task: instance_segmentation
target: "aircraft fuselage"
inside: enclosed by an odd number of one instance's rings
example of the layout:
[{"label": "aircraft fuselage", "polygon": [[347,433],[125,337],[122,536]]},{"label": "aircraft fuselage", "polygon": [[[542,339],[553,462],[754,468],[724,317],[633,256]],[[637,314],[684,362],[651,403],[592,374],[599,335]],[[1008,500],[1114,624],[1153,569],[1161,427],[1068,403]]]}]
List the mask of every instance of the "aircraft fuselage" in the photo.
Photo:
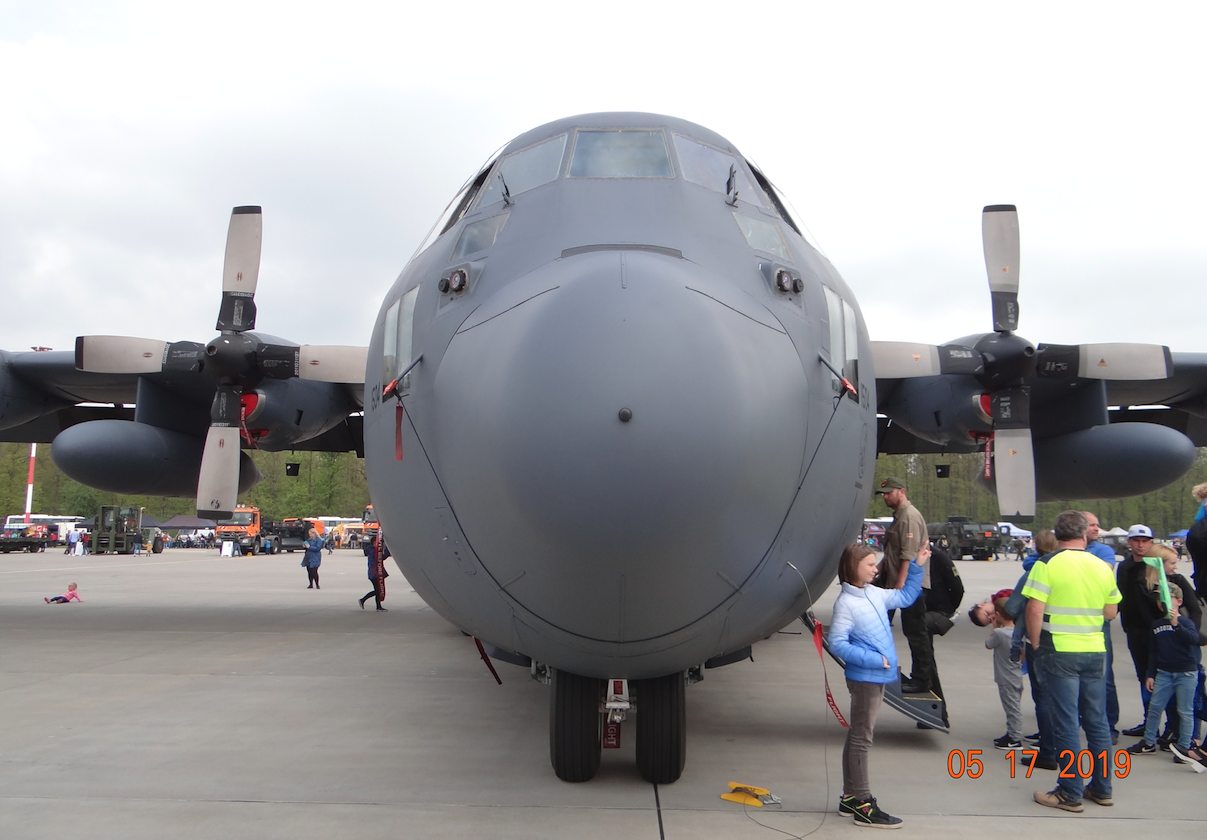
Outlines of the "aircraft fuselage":
[{"label": "aircraft fuselage", "polygon": [[[366,472],[377,513],[399,566],[418,593],[450,622],[500,649],[583,676],[639,679],[671,674],[745,648],[802,613],[833,579],[840,549],[857,535],[873,487],[876,401],[865,327],[854,298],[838,274],[800,235],[772,190],[727,141],[702,127],[668,117],[628,113],[587,115],[552,123],[520,136],[470,182],[386,296],[370,344],[365,403]],[[846,394],[822,359],[855,384],[857,394]],[[390,398],[381,392],[421,356]]]}]

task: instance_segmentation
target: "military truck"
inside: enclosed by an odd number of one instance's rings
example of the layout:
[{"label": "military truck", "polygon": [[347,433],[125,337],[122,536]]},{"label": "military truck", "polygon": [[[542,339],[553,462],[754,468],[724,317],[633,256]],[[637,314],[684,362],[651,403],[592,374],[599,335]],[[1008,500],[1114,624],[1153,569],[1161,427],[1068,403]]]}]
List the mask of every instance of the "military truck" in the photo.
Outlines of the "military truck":
[{"label": "military truck", "polygon": [[99,509],[96,526],[91,533],[91,553],[96,554],[114,553],[119,554],[130,554],[134,553],[135,533],[141,534],[143,550],[157,554],[164,550],[164,538],[157,527],[142,527],[142,508],[134,506],[120,506],[102,505]]},{"label": "military truck", "polygon": [[928,523],[928,534],[931,541],[957,559],[969,556],[976,560],[992,560],[995,554],[1007,550],[1011,540],[1007,526],[1000,526],[995,522],[975,522],[965,516],[950,516],[946,522]]}]

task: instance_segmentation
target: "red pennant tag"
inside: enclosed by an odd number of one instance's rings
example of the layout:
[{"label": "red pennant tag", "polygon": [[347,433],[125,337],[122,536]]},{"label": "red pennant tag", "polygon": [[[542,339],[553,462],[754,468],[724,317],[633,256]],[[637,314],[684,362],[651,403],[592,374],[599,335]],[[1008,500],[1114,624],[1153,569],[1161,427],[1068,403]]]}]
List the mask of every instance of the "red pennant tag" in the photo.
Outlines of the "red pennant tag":
[{"label": "red pennant tag", "polygon": [[386,596],[386,586],[385,582],[386,576],[385,570],[384,545],[381,528],[378,527],[375,543],[376,553],[376,585],[379,599],[384,601]]},{"label": "red pennant tag", "polygon": [[400,400],[396,403],[395,420],[395,457],[396,461],[403,461],[402,431],[402,422],[404,414],[404,407]]},{"label": "red pennant tag", "polygon": [[813,637],[815,645],[822,664],[827,702],[840,725],[844,728],[851,728],[839,709],[833,697],[828,681],[828,676],[825,669],[825,660],[823,652],[823,629],[821,623],[814,621]]},{"label": "red pennant tag", "polygon": [[482,659],[485,663],[496,680],[497,684],[502,684],[502,681],[492,663],[489,657],[485,651],[482,643],[477,637],[473,637]]}]

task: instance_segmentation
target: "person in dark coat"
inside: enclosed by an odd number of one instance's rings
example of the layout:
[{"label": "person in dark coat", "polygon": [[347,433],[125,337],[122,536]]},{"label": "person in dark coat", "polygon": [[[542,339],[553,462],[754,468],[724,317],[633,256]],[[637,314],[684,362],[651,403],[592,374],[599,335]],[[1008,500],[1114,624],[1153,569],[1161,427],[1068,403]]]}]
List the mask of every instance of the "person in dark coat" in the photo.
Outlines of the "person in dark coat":
[{"label": "person in dark coat", "polygon": [[[1145,571],[1148,567],[1144,562],[1144,558],[1152,553],[1153,543],[1152,532],[1147,526],[1137,524],[1130,527],[1128,539],[1129,553],[1116,569],[1117,587],[1122,599],[1119,609],[1120,623],[1125,633],[1139,683],[1144,712],[1147,717],[1150,694],[1145,685],[1147,679],[1149,646],[1152,625],[1164,615],[1156,600],[1149,597]],[[1146,724],[1142,721],[1139,725],[1122,731],[1125,736],[1143,735]]]},{"label": "person in dark coat", "polygon": [[377,548],[377,540],[368,540],[364,542],[363,549],[367,559],[367,573],[369,581],[373,584],[373,589],[358,600],[362,609],[364,609],[366,601],[371,597],[375,599],[376,611],[388,611],[382,605],[384,585],[384,579],[388,574],[384,567],[384,560],[390,556],[390,551],[383,537],[379,536],[381,547],[381,564],[379,564]]},{"label": "person in dark coat", "polygon": [[307,588],[320,589],[318,570],[321,564],[324,541],[318,534],[316,529],[312,528],[309,531],[309,538],[304,544],[305,553],[301,563],[307,570],[309,584]]}]

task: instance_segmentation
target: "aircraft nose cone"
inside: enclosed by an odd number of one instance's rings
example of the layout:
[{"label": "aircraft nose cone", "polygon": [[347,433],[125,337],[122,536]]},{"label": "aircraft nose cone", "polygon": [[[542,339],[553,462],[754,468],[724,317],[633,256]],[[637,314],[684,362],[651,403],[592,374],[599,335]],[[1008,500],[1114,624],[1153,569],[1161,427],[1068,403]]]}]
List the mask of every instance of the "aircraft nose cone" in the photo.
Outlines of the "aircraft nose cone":
[{"label": "aircraft nose cone", "polygon": [[628,641],[657,637],[693,623],[734,594],[769,549],[804,469],[806,381],[796,350],[779,322],[749,296],[684,259],[633,251],[599,251],[558,260],[509,285],[471,314],[450,343],[435,382],[439,434],[434,449],[446,491],[474,552],[501,587],[521,605],[541,604],[540,619],[591,640]]}]

